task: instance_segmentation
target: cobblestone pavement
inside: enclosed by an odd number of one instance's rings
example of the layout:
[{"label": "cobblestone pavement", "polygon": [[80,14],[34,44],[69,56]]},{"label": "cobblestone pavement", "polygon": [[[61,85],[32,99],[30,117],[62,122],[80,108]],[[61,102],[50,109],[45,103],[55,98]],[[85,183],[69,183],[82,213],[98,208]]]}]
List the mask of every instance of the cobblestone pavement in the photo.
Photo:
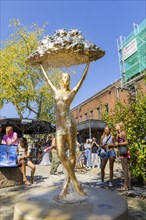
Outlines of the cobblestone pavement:
[{"label": "cobblestone pavement", "polygon": [[[13,219],[13,215],[14,207],[15,203],[18,202],[20,197],[22,198],[24,193],[28,192],[35,188],[39,190],[41,186],[42,187],[48,187],[56,185],[60,185],[63,184],[64,178],[64,174],[57,175],[51,175],[49,174],[50,166],[43,166],[37,165],[35,180],[34,184],[28,187],[24,186],[25,185],[18,186],[8,187],[1,189],[0,190],[0,219],[3,220],[11,220]],[[122,184],[121,178],[116,176],[114,178],[114,184],[115,188],[111,188],[111,189],[108,188],[108,184],[105,184],[104,188],[106,189],[115,191],[126,199],[128,204],[129,216],[129,220],[146,220],[146,199],[141,199],[139,198],[126,196],[124,192],[117,191]],[[100,169],[95,168],[90,170],[83,174],[76,173],[78,180],[84,185],[82,186],[87,185],[91,187],[101,187],[97,184],[100,179]],[[105,182],[108,181],[108,167],[107,165],[106,173]],[[115,163],[115,174],[117,168],[120,169],[119,165]],[[30,171],[31,170],[27,169],[27,174],[29,178],[30,175]],[[60,172],[62,171],[62,167],[60,164],[59,170]]]}]

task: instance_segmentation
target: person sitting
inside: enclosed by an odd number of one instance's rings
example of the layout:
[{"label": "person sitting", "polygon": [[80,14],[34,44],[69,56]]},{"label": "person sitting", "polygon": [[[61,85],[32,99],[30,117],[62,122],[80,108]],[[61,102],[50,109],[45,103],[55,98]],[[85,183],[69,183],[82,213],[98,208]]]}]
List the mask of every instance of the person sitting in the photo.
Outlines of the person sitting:
[{"label": "person sitting", "polygon": [[[28,147],[26,138],[22,137],[19,140],[19,142],[17,150],[17,164],[22,166],[22,168],[23,180],[25,185],[30,186],[33,182],[34,178],[35,168],[36,168],[34,164],[30,161],[29,156],[30,158],[31,149]],[[26,167],[27,165],[30,169],[31,167],[31,182],[28,181],[26,175]]]},{"label": "person sitting", "polygon": [[11,145],[18,145],[18,136],[16,132],[13,132],[13,128],[11,126],[7,126],[9,127],[6,127],[6,133],[3,137],[2,140],[2,144],[6,144],[10,146]]}]

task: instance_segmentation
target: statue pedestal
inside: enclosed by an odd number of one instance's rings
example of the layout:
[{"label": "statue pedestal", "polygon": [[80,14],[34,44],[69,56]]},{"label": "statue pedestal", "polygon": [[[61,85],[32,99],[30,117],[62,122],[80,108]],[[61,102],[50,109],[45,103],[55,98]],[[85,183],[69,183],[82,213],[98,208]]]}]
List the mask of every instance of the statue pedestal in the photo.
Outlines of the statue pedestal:
[{"label": "statue pedestal", "polygon": [[128,220],[128,211],[127,202],[120,196],[113,192],[106,190],[97,188],[85,187],[83,191],[87,192],[87,196],[83,197],[79,200],[74,203],[66,203],[59,201],[59,203],[56,199],[60,192],[60,188],[56,187],[51,187],[48,189],[42,187],[38,189],[34,189],[26,193],[19,201],[15,206],[14,211],[14,220],[53,220],[51,219],[60,220],[77,220],[81,219],[88,220],[109,220],[113,219],[120,220]]},{"label": "statue pedestal", "polygon": [[18,185],[23,183],[22,173],[21,171],[21,167],[1,167],[0,170],[0,188],[2,188],[10,186]]}]

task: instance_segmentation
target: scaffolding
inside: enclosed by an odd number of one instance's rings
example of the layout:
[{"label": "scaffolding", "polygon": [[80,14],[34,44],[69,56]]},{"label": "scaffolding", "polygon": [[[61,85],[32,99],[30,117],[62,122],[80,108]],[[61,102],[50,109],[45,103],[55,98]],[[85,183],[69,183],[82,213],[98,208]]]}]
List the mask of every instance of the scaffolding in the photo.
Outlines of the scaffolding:
[{"label": "scaffolding", "polygon": [[140,25],[134,24],[133,25],[134,29],[132,33],[128,36],[126,37],[120,36],[120,37],[117,41],[118,52],[119,58],[120,72],[121,76],[122,88],[126,88],[129,84],[130,86],[130,81],[132,84],[133,79],[143,74],[146,68],[146,19],[144,19],[142,23]]}]

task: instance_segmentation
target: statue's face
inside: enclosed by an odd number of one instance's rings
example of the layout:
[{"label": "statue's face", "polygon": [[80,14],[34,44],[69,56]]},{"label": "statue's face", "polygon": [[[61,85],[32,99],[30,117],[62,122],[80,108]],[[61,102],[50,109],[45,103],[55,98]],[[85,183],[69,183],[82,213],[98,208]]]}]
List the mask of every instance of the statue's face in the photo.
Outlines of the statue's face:
[{"label": "statue's face", "polygon": [[63,73],[62,76],[62,80],[64,84],[65,85],[69,83],[70,82],[70,78],[69,74],[65,73]]}]

